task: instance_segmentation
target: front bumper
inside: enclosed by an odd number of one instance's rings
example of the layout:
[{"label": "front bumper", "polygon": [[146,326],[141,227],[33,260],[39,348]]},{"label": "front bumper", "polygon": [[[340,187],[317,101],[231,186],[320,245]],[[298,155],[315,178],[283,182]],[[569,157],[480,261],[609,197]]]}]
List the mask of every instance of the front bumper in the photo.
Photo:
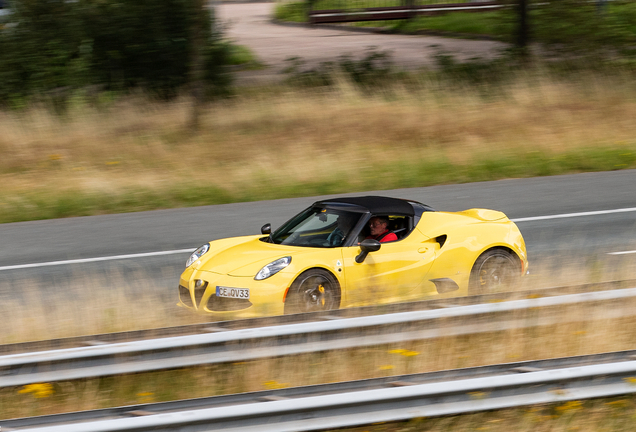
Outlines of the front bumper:
[{"label": "front bumper", "polygon": [[[191,269],[186,269],[181,275],[178,289],[179,299],[178,306],[184,307],[200,314],[221,314],[231,312],[236,312],[242,316],[280,315],[284,310],[284,296],[289,284],[285,275],[279,273],[265,280],[257,281],[250,277],[241,277],[225,275],[216,273]],[[216,286],[250,289],[250,299],[237,299],[220,297],[216,296]],[[199,287],[195,286],[197,280],[204,281]]]}]

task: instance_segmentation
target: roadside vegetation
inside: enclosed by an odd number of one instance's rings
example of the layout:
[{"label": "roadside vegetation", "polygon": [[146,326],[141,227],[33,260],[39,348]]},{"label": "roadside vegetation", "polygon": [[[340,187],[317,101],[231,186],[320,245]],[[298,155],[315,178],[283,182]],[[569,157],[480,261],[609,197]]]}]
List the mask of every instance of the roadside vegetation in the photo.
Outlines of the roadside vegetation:
[{"label": "roadside vegetation", "polygon": [[[157,283],[146,270],[139,269],[134,272],[134,277],[125,276],[115,269],[96,272],[86,271],[80,266],[72,268],[74,276],[63,283],[58,283],[55,291],[43,293],[38,279],[26,278],[14,283],[0,282],[0,295],[4,295],[4,299],[0,304],[0,315],[6,318],[0,338],[0,345],[51,340],[72,337],[159,328],[271,315],[266,308],[259,311],[248,310],[211,315],[198,315],[184,308],[177,307],[178,298],[175,275],[166,273],[165,282]],[[520,284],[510,288],[514,292],[556,287],[599,283],[613,281],[628,281],[620,284],[622,288],[629,288],[628,284],[636,279],[636,262],[628,256],[618,257],[608,255],[595,260],[576,260],[570,256],[548,262],[531,261],[531,275],[523,277]],[[397,293],[380,301],[370,292],[367,298],[360,298],[356,306],[382,305],[383,314],[391,311],[390,304],[406,301]]]},{"label": "roadside vegetation", "polygon": [[636,168],[636,88],[631,71],[623,69],[599,72],[573,72],[544,70],[516,71],[483,64],[459,65],[440,55],[448,75],[442,79],[435,74],[408,75],[393,81],[383,67],[374,68],[372,74],[358,72],[360,64],[352,61],[349,75],[299,68],[289,76],[293,84],[235,90],[234,97],[210,102],[202,109],[200,127],[196,134],[187,128],[190,100],[161,101],[140,97],[111,98],[104,93],[96,103],[79,96],[71,101],[64,115],[58,115],[37,104],[21,110],[0,110],[0,158],[0,222],[7,222],[270,199],[573,173]]},{"label": "roadside vegetation", "polygon": [[418,432],[425,431],[448,432],[462,431],[507,432],[512,431],[521,432],[629,432],[633,430],[636,397],[631,394],[619,397],[589,400],[577,400],[559,403],[539,405],[519,408],[436,418],[420,418],[405,422],[375,425],[339,430],[343,432]]},{"label": "roadside vegetation", "polygon": [[190,0],[166,0],[154,2],[123,3],[113,0],[98,1],[80,0],[71,2],[59,0],[45,1],[9,1],[12,13],[4,19],[8,22],[0,28],[0,106],[7,108],[23,108],[33,103],[43,102],[60,114],[64,112],[70,100],[79,93],[98,99],[103,92],[143,92],[161,100],[172,99],[189,84],[201,86],[201,92],[211,96],[226,93],[231,81],[224,69],[225,65],[231,64],[232,46],[223,40],[222,34],[209,10]]},{"label": "roadside vegetation", "polygon": [[[118,2],[18,1],[10,23],[0,29],[0,177],[0,223],[349,192],[636,168],[636,89],[632,51],[636,9],[629,3],[611,2],[602,18],[584,2],[574,15],[567,13],[578,0],[569,0],[549,13],[533,9],[534,35],[551,35],[542,43],[548,53],[568,53],[559,57],[503,53],[498,59],[457,63],[450,54],[439,51],[435,69],[412,72],[397,71],[389,53],[371,49],[361,57],[344,56],[310,68],[300,58],[290,59],[286,77],[281,83],[249,87],[231,87],[231,69],[264,67],[245,48],[232,45],[223,38],[221,25],[207,27],[200,47],[203,78],[193,82],[193,29],[197,25],[191,2],[179,0],[120,8]],[[451,14],[421,19],[459,33],[459,26],[489,21],[502,34],[512,31],[505,11],[480,14]],[[292,10],[281,18],[298,16],[297,3],[280,3],[277,11]],[[416,25],[419,19],[400,24],[406,27]]]},{"label": "roadside vegetation", "polygon": [[[525,329],[521,328],[482,334],[449,337],[360,348],[205,366],[183,369],[92,379],[46,383],[0,389],[0,419],[209,396],[407,374],[500,363],[632,349],[636,330],[636,318],[604,319],[612,305],[568,305],[559,309],[559,325]],[[93,331],[90,315],[111,315],[109,320],[114,329],[141,320],[152,325],[152,320],[168,319],[169,323],[176,323],[174,311],[167,315],[161,306],[146,309],[142,315],[133,306],[152,304],[147,296],[135,296],[136,302],[129,305],[119,304],[121,311],[113,310],[112,305],[104,301],[109,296],[105,295],[91,303],[82,298],[64,304],[64,310],[78,310],[77,321],[89,331]],[[536,421],[543,427],[563,421],[563,409],[554,407],[535,407],[511,411],[517,414],[493,413],[442,419],[426,419],[432,430],[444,430],[445,424],[458,425],[467,424],[498,427],[499,420],[489,424],[492,419],[504,419],[508,422],[521,421],[520,425],[511,430],[522,430],[528,420]],[[55,306],[50,302],[40,318],[37,304],[31,311],[32,322],[16,320],[16,314],[5,314],[13,332],[22,324],[41,333],[51,331],[48,326],[73,330],[72,317],[65,321],[49,312]],[[580,413],[578,408],[592,406],[603,409],[596,415],[612,417],[620,412],[614,409],[633,407],[633,398],[618,398],[624,402],[604,406],[604,402],[583,403],[572,407],[568,414]],[[529,310],[514,316],[520,322],[537,320],[537,310]],[[387,431],[419,425],[424,419],[396,426],[384,425]],[[590,317],[599,317],[593,321],[584,321]],[[548,317],[554,312],[545,311]]]}]

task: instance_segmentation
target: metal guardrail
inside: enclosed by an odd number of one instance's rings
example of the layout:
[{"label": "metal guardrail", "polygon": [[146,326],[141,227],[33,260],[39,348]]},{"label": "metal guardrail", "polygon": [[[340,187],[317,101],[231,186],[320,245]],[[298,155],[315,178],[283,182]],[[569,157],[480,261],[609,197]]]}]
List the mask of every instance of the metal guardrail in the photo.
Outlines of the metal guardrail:
[{"label": "metal guardrail", "polygon": [[372,423],[405,420],[418,417],[430,417],[565,401],[614,396],[636,392],[636,387],[633,383],[636,372],[636,350],[595,355],[513,363],[402,376],[213,397],[20,419],[0,421],[1,429],[37,432],[137,432],[152,430],[156,432],[182,430],[192,432],[204,431],[265,432],[306,431],[358,426]]},{"label": "metal guardrail", "polygon": [[505,7],[506,5],[499,2],[479,2],[447,4],[399,6],[393,7],[380,7],[360,9],[316,10],[309,11],[308,18],[310,24],[342,23],[364,21],[407,19],[420,15],[445,13],[457,11],[467,11],[471,12],[488,11]]},{"label": "metal guardrail", "polygon": [[[178,368],[314,352],[389,344],[459,335],[465,335],[558,324],[569,320],[574,322],[632,316],[636,315],[636,309],[630,299],[636,301],[636,287],[618,290],[603,291],[484,304],[352,318],[226,331],[221,333],[192,335],[103,345],[0,356],[0,387],[24,385],[29,383],[59,381]],[[568,314],[564,317],[562,311],[566,305],[588,305],[583,314]]]}]

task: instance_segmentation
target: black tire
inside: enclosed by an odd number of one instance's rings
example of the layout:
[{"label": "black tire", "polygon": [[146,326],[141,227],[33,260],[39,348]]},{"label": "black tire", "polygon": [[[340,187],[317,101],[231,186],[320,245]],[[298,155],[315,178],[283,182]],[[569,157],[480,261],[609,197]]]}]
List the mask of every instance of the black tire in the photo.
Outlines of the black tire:
[{"label": "black tire", "polygon": [[492,249],[483,253],[476,261],[471,271],[468,294],[473,295],[487,294],[497,292],[501,292],[515,285],[519,280],[521,275],[520,262],[516,256],[504,249]]},{"label": "black tire", "polygon": [[284,313],[288,314],[330,310],[340,308],[341,293],[339,284],[336,278],[330,272],[320,269],[310,269],[301,274],[292,284],[289,291],[285,302]]}]

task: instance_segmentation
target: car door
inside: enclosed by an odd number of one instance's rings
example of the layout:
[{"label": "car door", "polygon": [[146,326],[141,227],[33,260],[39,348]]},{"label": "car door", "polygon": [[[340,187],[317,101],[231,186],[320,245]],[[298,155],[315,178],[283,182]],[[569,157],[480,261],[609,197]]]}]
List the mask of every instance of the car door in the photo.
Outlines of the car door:
[{"label": "car door", "polygon": [[359,245],[342,248],[345,286],[343,305],[348,306],[358,306],[368,304],[384,303],[409,300],[416,298],[421,298],[434,293],[424,292],[420,287],[425,286],[429,291],[432,284],[422,284],[439,250],[439,245],[436,241],[425,236],[419,230],[414,230],[405,238],[396,242],[382,243],[379,250],[368,254],[362,263],[357,263],[355,259],[360,253],[361,249]]}]

